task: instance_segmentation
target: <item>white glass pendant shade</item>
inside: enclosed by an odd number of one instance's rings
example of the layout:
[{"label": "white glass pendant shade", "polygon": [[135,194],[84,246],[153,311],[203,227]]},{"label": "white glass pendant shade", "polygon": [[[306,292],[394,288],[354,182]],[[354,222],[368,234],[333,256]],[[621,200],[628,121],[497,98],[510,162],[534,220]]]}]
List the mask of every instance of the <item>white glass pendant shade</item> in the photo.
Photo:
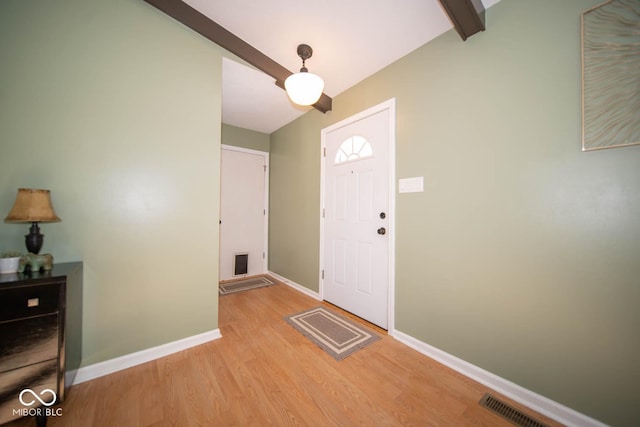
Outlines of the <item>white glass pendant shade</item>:
[{"label": "white glass pendant shade", "polygon": [[324,83],[323,79],[316,75],[308,72],[301,72],[290,75],[285,81],[285,85],[286,91],[292,102],[299,105],[308,106],[316,103],[322,94],[324,87]]}]

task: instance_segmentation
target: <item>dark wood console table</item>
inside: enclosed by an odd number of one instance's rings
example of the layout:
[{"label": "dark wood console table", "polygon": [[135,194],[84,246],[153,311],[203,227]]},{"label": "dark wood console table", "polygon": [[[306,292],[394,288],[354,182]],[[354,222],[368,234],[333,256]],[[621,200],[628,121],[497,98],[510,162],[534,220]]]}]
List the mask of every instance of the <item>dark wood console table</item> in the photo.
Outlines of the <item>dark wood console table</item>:
[{"label": "dark wood console table", "polygon": [[[61,410],[55,406],[64,400],[66,388],[73,382],[73,377],[81,363],[82,333],[82,262],[56,264],[51,271],[22,274],[0,274],[0,424],[25,416],[35,416],[39,425],[44,425],[48,416],[61,415]],[[41,400],[36,400],[36,394]]]}]

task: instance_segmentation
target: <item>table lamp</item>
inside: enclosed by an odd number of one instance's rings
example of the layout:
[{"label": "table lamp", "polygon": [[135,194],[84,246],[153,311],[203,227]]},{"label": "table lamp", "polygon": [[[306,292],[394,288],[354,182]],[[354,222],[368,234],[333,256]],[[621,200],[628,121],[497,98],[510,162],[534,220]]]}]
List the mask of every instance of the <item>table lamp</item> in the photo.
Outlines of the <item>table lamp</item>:
[{"label": "table lamp", "polygon": [[40,234],[38,222],[58,222],[62,220],[56,215],[51,202],[50,190],[38,189],[31,189],[19,188],[13,207],[5,219],[5,222],[12,223],[26,223],[31,222],[30,233],[25,236],[26,247],[29,253],[38,254],[43,244],[44,235]]}]

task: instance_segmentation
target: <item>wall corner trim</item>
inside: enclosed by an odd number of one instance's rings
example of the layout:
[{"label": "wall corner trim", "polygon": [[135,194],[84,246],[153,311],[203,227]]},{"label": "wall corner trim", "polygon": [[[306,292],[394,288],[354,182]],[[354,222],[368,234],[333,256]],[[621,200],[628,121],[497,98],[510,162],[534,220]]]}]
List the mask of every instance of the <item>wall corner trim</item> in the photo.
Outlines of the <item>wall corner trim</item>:
[{"label": "wall corner trim", "polygon": [[392,335],[395,339],[434,360],[524,405],[569,427],[607,427],[607,425],[601,422],[507,380],[417,339],[396,329]]},{"label": "wall corner trim", "polygon": [[287,285],[304,294],[319,301],[323,300],[322,299],[319,293],[311,290],[301,285],[275,273],[269,270],[267,274]]},{"label": "wall corner trim", "polygon": [[[75,380],[72,385],[82,383],[91,380],[122,370],[157,359],[221,338],[222,336],[218,328],[210,331],[143,350],[80,368],[75,373]],[[67,378],[72,378],[71,373],[67,373]]]}]

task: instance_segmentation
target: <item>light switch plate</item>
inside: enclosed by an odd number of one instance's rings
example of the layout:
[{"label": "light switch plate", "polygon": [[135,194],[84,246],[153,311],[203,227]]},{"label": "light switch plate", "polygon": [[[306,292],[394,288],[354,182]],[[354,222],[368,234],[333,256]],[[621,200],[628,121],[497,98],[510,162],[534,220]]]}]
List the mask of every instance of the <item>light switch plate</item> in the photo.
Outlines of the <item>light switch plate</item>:
[{"label": "light switch plate", "polygon": [[399,180],[399,193],[403,193],[422,192],[424,191],[424,177],[419,177],[405,178]]}]

